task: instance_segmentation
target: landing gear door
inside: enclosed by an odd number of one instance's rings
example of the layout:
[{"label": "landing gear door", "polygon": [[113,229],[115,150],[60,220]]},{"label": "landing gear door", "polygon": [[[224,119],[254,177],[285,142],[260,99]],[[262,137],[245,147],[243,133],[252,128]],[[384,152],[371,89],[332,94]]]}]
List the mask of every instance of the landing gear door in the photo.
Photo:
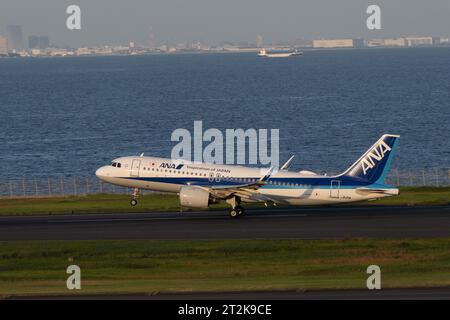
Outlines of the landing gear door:
[{"label": "landing gear door", "polygon": [[334,198],[338,199],[339,197],[340,187],[340,183],[342,183],[338,180],[333,180],[331,181],[330,192],[330,198]]},{"label": "landing gear door", "polygon": [[139,173],[141,162],[141,160],[135,159],[132,162],[131,170],[130,175],[130,176],[135,177],[139,177]]}]

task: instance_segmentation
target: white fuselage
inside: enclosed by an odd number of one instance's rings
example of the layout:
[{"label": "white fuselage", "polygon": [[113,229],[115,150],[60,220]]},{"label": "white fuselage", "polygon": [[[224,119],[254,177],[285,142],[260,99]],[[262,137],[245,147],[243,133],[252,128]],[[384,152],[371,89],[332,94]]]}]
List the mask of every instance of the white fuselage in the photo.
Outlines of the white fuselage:
[{"label": "white fuselage", "polygon": [[[143,156],[116,158],[111,165],[101,167],[96,171],[97,178],[109,183],[126,187],[152,190],[162,192],[179,193],[181,188],[185,186],[196,186],[206,188],[223,187],[249,184],[257,181],[266,173],[268,169],[251,168],[247,167],[230,165],[198,164],[185,161]],[[259,188],[250,192],[247,197],[241,200],[245,202],[270,202],[294,205],[319,205],[361,201],[380,198],[398,194],[398,189],[384,187],[381,191],[379,186],[363,184],[340,176],[323,176],[310,173],[300,173],[282,170],[272,174],[267,182]]]}]

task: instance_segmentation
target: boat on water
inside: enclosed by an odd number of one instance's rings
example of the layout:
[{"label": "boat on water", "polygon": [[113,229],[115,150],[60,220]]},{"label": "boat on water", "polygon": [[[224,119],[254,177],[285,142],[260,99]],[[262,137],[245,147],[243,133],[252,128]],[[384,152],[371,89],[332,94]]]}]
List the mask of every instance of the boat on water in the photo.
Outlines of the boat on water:
[{"label": "boat on water", "polygon": [[296,50],[291,52],[275,53],[267,53],[267,52],[264,47],[259,51],[258,55],[259,57],[276,58],[284,58],[296,56],[302,56],[303,54],[304,53]]}]

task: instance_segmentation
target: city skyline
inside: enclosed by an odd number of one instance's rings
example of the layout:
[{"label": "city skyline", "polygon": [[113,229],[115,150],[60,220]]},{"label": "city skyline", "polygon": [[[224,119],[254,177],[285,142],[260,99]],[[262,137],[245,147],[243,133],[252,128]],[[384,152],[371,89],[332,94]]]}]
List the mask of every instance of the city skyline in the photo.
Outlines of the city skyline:
[{"label": "city skyline", "polygon": [[300,1],[284,0],[275,2],[266,0],[231,1],[199,0],[186,1],[176,0],[155,0],[150,3],[140,0],[132,0],[126,3],[114,0],[90,2],[86,0],[76,1],[82,10],[82,30],[70,31],[65,28],[65,21],[67,17],[65,10],[71,1],[42,0],[37,3],[27,3],[23,0],[5,0],[0,11],[0,34],[6,35],[6,25],[21,25],[24,31],[24,39],[31,35],[47,35],[56,45],[73,47],[92,46],[103,44],[117,45],[133,41],[142,45],[199,41],[211,44],[226,41],[239,41],[256,42],[256,36],[261,35],[266,42],[283,41],[302,39],[308,40],[324,38],[389,38],[410,35],[448,36],[450,29],[450,22],[447,18],[450,8],[450,2],[442,0],[433,0],[433,5],[416,1],[399,0],[394,3],[384,0],[376,1],[382,10],[382,30],[371,31],[366,28],[365,21],[367,17],[366,8],[373,1],[347,0],[338,3],[322,0],[317,1],[307,0]]},{"label": "city skyline", "polygon": [[[418,44],[430,45],[443,44],[448,45],[448,36],[442,37],[436,37],[432,35],[425,35],[417,36],[407,35],[395,36],[390,38],[384,37],[368,38],[370,39],[345,37],[337,38],[325,37],[314,39],[297,39],[265,41],[263,35],[256,35],[252,41],[221,41],[217,40],[213,42],[187,41],[169,43],[168,41],[157,43],[153,36],[149,43],[137,43],[131,40],[126,41],[126,43],[112,44],[99,42],[93,45],[87,46],[74,46],[62,45],[50,42],[49,36],[35,33],[31,34],[24,32],[21,25],[8,25],[6,35],[0,34],[0,38],[5,38],[7,42],[2,45],[9,47],[9,51],[19,52],[34,49],[61,48],[71,49],[132,46],[134,48],[144,48],[157,49],[162,47],[204,50],[206,48],[212,48],[234,46],[244,48],[278,47],[300,47],[327,48],[327,45],[323,46],[318,43],[323,42],[332,42],[345,43],[342,45],[332,45],[332,47],[359,47],[391,46],[395,47],[408,46],[415,46],[410,44],[407,39],[412,38],[425,39],[425,42]],[[350,46],[348,41],[352,41]]]}]

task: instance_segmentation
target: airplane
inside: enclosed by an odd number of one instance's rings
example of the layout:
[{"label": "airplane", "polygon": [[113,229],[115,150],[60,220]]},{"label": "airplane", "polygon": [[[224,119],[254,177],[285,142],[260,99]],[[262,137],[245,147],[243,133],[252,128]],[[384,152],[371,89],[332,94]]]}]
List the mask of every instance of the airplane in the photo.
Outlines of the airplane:
[{"label": "airplane", "polygon": [[96,176],[102,181],[116,185],[133,188],[133,193],[130,205],[134,206],[138,204],[139,189],[145,189],[178,194],[181,208],[196,209],[203,209],[224,200],[230,207],[229,214],[232,218],[241,216],[246,212],[241,203],[263,202],[267,205],[296,205],[300,206],[317,205],[327,205],[357,202],[399,195],[399,189],[385,184],[384,180],[396,148],[400,135],[385,134],[377,141],[352,165],[344,172],[335,176],[319,175],[310,171],[293,172],[288,170],[293,158],[292,156],[277,172],[273,167],[269,169],[254,168],[234,165],[225,165],[194,163],[184,160],[175,160],[141,155],[115,158],[110,165],[100,167],[96,172]]}]

